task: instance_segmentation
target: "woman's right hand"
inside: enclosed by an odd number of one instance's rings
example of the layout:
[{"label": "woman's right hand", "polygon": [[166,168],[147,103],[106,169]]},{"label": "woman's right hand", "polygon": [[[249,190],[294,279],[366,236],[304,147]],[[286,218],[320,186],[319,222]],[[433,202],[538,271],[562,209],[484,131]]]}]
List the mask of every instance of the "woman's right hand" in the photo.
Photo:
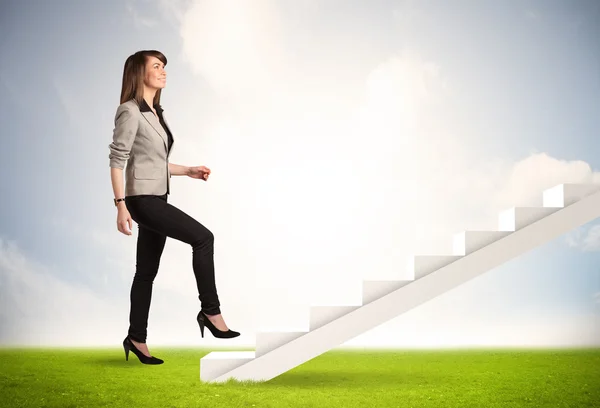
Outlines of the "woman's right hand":
[{"label": "woman's right hand", "polygon": [[[117,217],[117,227],[120,232],[126,235],[132,235],[131,228],[132,230],[132,219],[130,214],[126,207],[123,205],[119,207]],[[129,229],[126,227],[129,226]]]}]

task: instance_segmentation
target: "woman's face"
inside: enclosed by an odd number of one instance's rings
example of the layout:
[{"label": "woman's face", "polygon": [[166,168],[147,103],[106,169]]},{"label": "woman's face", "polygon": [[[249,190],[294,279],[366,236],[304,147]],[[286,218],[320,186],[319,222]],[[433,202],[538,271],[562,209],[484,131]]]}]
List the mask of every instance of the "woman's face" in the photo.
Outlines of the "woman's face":
[{"label": "woman's face", "polygon": [[165,87],[166,83],[166,72],[163,64],[158,58],[154,57],[148,57],[148,61],[146,62],[144,84],[149,87],[156,89],[161,89]]}]

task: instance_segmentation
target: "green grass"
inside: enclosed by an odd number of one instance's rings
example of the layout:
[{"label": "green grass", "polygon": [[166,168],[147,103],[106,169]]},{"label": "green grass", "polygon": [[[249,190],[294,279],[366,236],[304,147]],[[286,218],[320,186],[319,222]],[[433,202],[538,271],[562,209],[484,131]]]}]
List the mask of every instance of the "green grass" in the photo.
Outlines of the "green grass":
[{"label": "green grass", "polygon": [[199,381],[199,358],[211,351],[199,349],[173,349],[154,347],[152,353],[165,360],[165,364],[158,366],[144,366],[133,355],[125,362],[123,349],[0,349],[0,407],[234,407],[433,407],[536,407],[600,407],[600,349],[548,350],[449,350],[434,351],[410,350],[367,351],[332,350],[266,383],[243,383],[207,384]]}]

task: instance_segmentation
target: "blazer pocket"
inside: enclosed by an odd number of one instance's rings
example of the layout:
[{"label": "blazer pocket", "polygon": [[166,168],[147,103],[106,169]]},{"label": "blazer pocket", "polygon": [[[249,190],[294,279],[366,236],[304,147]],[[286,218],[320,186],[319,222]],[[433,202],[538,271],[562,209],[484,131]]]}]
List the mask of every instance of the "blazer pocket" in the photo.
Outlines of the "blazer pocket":
[{"label": "blazer pocket", "polygon": [[134,178],[137,179],[149,179],[147,180],[159,179],[161,175],[161,173],[160,169],[152,168],[135,168],[134,171]]}]

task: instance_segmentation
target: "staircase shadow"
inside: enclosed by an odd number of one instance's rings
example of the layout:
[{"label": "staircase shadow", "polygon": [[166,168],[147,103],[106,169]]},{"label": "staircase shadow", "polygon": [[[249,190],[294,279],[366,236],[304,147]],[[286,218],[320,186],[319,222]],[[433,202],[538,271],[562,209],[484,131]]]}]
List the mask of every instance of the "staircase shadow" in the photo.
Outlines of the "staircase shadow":
[{"label": "staircase shadow", "polygon": [[120,358],[108,356],[106,357],[91,358],[86,360],[86,363],[91,365],[110,366],[117,366],[119,367],[131,365],[131,361],[126,361],[125,358]]},{"label": "staircase shadow", "polygon": [[369,378],[369,387],[372,388],[374,383],[383,388],[405,384],[405,385],[415,380],[398,373],[378,374],[371,371],[356,371],[342,371],[328,372],[319,371],[309,372],[305,371],[299,372],[288,372],[277,377],[271,380],[260,384],[261,387],[286,387],[288,386],[296,388],[317,388],[328,387],[361,388],[365,386],[365,378]]}]

